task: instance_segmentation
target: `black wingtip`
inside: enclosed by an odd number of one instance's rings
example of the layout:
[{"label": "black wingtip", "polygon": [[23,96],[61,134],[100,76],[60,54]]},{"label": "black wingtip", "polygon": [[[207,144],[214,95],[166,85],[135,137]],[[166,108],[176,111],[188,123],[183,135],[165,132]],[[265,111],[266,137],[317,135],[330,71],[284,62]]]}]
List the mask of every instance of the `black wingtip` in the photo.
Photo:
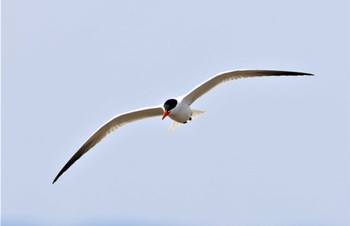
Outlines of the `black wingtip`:
[{"label": "black wingtip", "polygon": [[57,175],[54,179],[52,183],[53,184],[57,181],[62,174],[66,171],[66,167],[65,169],[66,165]]},{"label": "black wingtip", "polygon": [[53,184],[56,182],[59,176],[56,176],[52,183]]},{"label": "black wingtip", "polygon": [[52,183],[53,184],[58,180],[63,173],[71,167],[71,165],[73,165],[75,161],[76,161],[80,158],[82,154],[80,154],[80,148],[77,153],[73,155],[69,161],[65,164],[63,168],[62,168],[54,179]]},{"label": "black wingtip", "polygon": [[291,75],[297,75],[310,76],[314,76],[314,74],[305,72],[291,72]]}]

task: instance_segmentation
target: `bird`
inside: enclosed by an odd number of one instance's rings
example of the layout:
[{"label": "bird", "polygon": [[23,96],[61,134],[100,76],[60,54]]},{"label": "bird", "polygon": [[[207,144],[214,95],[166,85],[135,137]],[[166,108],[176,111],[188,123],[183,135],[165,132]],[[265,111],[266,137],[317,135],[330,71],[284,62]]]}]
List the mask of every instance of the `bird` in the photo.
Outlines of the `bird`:
[{"label": "bird", "polygon": [[159,116],[163,120],[167,117],[173,120],[174,125],[179,124],[184,124],[192,120],[193,117],[206,111],[204,111],[191,109],[191,105],[200,97],[218,85],[229,81],[243,78],[269,76],[314,76],[310,73],[292,71],[274,70],[239,69],[241,70],[235,70],[223,72],[217,74],[205,81],[201,83],[184,95],[166,100],[163,105],[157,105],[149,107],[141,108],[120,114],[117,115],[97,129],[83,144],[62,168],[52,182],[54,184],[63,173],[67,170],[82,156],[109,134],[124,125],[142,119]]}]

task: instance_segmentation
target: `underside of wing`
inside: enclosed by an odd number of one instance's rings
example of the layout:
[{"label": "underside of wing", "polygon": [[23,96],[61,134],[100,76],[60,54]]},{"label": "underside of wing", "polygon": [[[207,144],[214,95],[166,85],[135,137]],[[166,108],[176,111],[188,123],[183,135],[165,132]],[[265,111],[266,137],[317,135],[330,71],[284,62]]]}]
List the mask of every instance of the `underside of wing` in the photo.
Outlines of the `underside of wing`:
[{"label": "underside of wing", "polygon": [[99,142],[106,136],[110,133],[122,126],[128,123],[138,120],[150,117],[158,116],[162,115],[163,111],[161,106],[154,106],[156,107],[143,108],[117,115],[102,126],[95,132],[93,134],[79,149],[64,166],[55,178],[53,183],[76,161]]},{"label": "underside of wing", "polygon": [[289,71],[269,70],[235,70],[233,71],[224,72],[216,75],[202,83],[197,86],[183,97],[183,101],[190,105],[195,101],[201,96],[216,86],[222,83],[232,80],[243,78],[253,77],[272,76],[302,76],[307,75],[309,76],[314,75],[309,73]]}]

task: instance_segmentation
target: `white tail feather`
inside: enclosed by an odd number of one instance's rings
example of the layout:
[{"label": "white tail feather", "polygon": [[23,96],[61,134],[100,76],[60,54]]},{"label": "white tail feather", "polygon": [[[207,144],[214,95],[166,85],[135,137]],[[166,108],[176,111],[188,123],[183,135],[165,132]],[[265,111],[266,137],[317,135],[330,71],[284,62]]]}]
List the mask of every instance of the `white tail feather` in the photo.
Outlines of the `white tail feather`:
[{"label": "white tail feather", "polygon": [[[196,118],[201,114],[205,113],[207,111],[203,110],[192,110],[193,114],[192,112],[192,120]],[[168,130],[170,132],[171,132],[180,125],[184,124],[183,123],[175,122],[177,121],[172,121],[172,122]]]}]

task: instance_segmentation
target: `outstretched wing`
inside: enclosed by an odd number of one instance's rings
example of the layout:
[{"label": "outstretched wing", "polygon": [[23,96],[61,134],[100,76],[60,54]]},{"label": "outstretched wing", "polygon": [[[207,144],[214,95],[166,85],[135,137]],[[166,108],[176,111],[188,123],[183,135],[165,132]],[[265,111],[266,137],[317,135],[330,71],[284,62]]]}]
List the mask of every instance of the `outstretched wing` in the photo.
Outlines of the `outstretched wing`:
[{"label": "outstretched wing", "polygon": [[190,105],[200,97],[207,92],[216,86],[222,83],[233,80],[243,78],[253,77],[270,76],[304,76],[302,75],[312,76],[313,74],[301,72],[288,71],[270,70],[236,70],[232,71],[224,72],[216,75],[202,83],[197,86],[183,97],[183,101],[189,105]]},{"label": "outstretched wing", "polygon": [[54,184],[60,176],[76,161],[99,142],[110,133],[122,126],[128,123],[145,118],[151,117],[158,116],[162,115],[163,111],[161,106],[154,106],[156,107],[143,108],[117,115],[113,118],[103,125],[95,132],[87,140],[71,158],[64,166],[55,178],[53,182]]}]

